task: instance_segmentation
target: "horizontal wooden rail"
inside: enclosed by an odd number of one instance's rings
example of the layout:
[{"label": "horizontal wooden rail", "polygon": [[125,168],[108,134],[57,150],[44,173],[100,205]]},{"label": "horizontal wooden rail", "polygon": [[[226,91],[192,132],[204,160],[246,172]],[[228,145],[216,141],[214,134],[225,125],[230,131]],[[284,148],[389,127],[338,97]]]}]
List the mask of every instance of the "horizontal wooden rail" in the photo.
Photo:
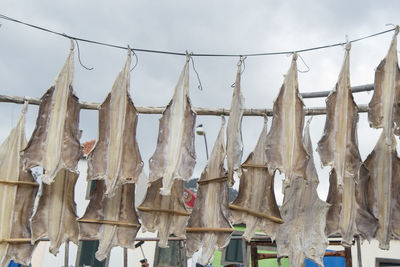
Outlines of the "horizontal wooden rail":
[{"label": "horizontal wooden rail", "polygon": [[[41,101],[39,98],[14,96],[0,95],[0,102],[23,104],[26,101],[34,105],[40,105]],[[194,109],[198,115],[229,116],[230,109],[220,108],[212,109],[208,108],[194,107]],[[272,109],[244,109],[243,116],[272,116]],[[166,107],[138,106],[136,108],[139,113],[144,114],[162,114],[165,108]],[[326,114],[326,107],[311,107],[309,108],[304,108],[306,116],[322,115]],[[325,97],[329,95],[330,91],[320,91],[322,92],[302,93],[303,98],[310,98]],[[80,102],[80,108],[83,109],[94,110],[98,110],[100,103],[84,102]],[[368,84],[366,85],[352,87],[353,94],[354,93],[374,90],[373,84]],[[358,112],[368,112],[368,105],[358,105]]]}]

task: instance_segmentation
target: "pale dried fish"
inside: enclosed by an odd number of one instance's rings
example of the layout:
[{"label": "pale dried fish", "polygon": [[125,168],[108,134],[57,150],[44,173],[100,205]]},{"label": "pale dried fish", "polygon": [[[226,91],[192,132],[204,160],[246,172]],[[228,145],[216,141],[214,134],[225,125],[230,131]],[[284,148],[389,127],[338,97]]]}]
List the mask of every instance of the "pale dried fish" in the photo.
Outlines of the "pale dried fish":
[{"label": "pale dried fish", "polygon": [[140,217],[144,231],[158,232],[160,239],[158,246],[163,247],[168,247],[168,237],[172,234],[181,238],[186,238],[185,231],[190,214],[186,209],[183,198],[183,191],[184,189],[183,180],[175,180],[171,189],[171,195],[160,195],[160,189],[162,185],[162,179],[159,179],[151,183],[150,183],[144,200],[138,208]]},{"label": "pale dried fish", "polygon": [[88,156],[88,180],[104,180],[107,189],[104,194],[111,197],[122,184],[137,182],[139,176],[143,168],[143,164],[136,139],[136,128],[138,119],[137,112],[129,94],[130,78],[131,50],[128,48],[128,56],[122,71],[118,75],[111,91],[99,109],[99,137],[95,146]]},{"label": "pale dried fish", "polygon": [[34,242],[42,238],[49,238],[50,242],[49,251],[56,256],[62,243],[66,241],[71,241],[78,245],[79,226],[77,221],[76,208],[76,204],[74,201],[74,189],[78,176],[76,173],[63,169],[61,169],[55,178],[53,183],[49,185],[42,183],[42,193],[35,211],[31,219],[32,241]]},{"label": "pale dried fish", "polygon": [[337,177],[337,182],[338,186],[342,187],[344,178],[355,179],[358,175],[359,169],[361,165],[361,159],[358,146],[356,131],[358,120],[357,106],[354,101],[351,90],[350,82],[349,57],[350,43],[347,43],[344,62],[335,87],[326,100],[327,110],[327,114],[323,136],[319,142],[317,150],[320,155],[321,161],[324,166],[330,166],[335,169]]},{"label": "pale dried fish", "polygon": [[328,244],[328,239],[325,232],[326,220],[326,215],[330,205],[321,200],[317,195],[318,177],[314,164],[311,141],[309,131],[309,120],[305,128],[304,139],[304,145],[310,158],[306,172],[306,180],[301,177],[293,179],[289,185],[284,188],[284,198],[281,210],[282,216],[285,222],[279,226],[276,238],[278,259],[288,255],[291,266],[304,266],[305,258],[309,258],[320,266],[323,266],[323,257]]},{"label": "pale dried fish", "polygon": [[386,143],[389,145],[392,139],[391,136],[392,132],[397,135],[400,135],[400,70],[398,65],[397,46],[397,36],[399,32],[399,27],[397,26],[388,52],[385,58],[381,62],[377,68],[375,74],[374,89],[374,93],[369,105],[368,117],[371,127],[378,128],[383,128],[385,132]]},{"label": "pale dried fish", "polygon": [[[194,207],[187,226],[187,252],[189,257],[201,248],[201,255],[198,262],[203,265],[210,263],[213,257],[215,249],[221,249],[228,245],[231,235],[234,230],[229,221],[228,192],[227,174],[224,165],[226,154],[224,142],[225,119],[223,116],[220,130],[213,148],[212,152],[205,168],[202,173],[198,182],[199,186]],[[189,230],[193,228],[199,230],[195,232]]]},{"label": "pale dried fish", "polygon": [[196,161],[194,141],[194,131],[196,115],[193,109],[188,95],[189,83],[189,63],[190,57],[187,55],[185,64],[175,89],[174,95],[170,102],[164,111],[159,123],[159,132],[156,150],[149,161],[149,181],[152,182],[162,178],[162,183],[161,194],[170,196],[173,183],[175,179],[187,180],[191,177]]},{"label": "pale dried fish", "polygon": [[79,113],[80,109],[79,102],[72,89],[74,56],[73,49],[73,43],[71,40],[71,51],[61,71],[57,77],[54,84],[42,97],[35,129],[27,146],[23,151],[22,155],[24,171],[36,166],[40,166],[46,171],[42,177],[42,181],[47,184],[51,184],[61,169],[67,169],[68,171],[77,173],[76,166],[79,160],[83,155],[79,140]]},{"label": "pale dried fish", "polygon": [[400,202],[399,198],[400,180],[400,160],[397,155],[395,138],[392,132],[391,145],[388,145],[386,141],[387,136],[384,131],[383,131],[374,149],[370,154],[365,161],[365,165],[368,170],[370,175],[368,197],[368,202],[370,209],[379,222],[375,237],[379,242],[379,247],[386,250],[389,249],[389,243],[392,238],[400,238]]},{"label": "pale dried fish", "polygon": [[[20,156],[20,152],[25,146],[27,142],[25,134],[25,116],[28,103],[25,103],[21,115],[17,124],[11,131],[9,135],[0,146],[0,226],[0,240],[9,239],[27,238],[30,239],[31,235],[30,231],[29,220],[33,210],[34,202],[38,187],[38,185],[32,176],[30,171],[26,172],[22,171],[22,164]],[[30,242],[22,243],[9,243],[0,241],[0,267],[7,267],[11,259],[18,263],[26,265],[30,264],[32,252],[34,247]]]},{"label": "pale dried fish", "polygon": [[308,161],[308,156],[303,145],[302,138],[302,134],[304,123],[304,104],[298,90],[297,67],[296,61],[297,57],[296,52],[293,56],[292,62],[278,96],[274,103],[272,125],[268,135],[266,148],[266,152],[268,167],[271,173],[277,169],[282,173],[285,173],[286,181],[289,185],[291,180],[299,177],[305,178]]},{"label": "pale dried fish", "polygon": [[99,261],[103,261],[109,254],[113,247],[118,246],[129,248],[134,248],[134,242],[138,231],[140,227],[134,204],[135,194],[135,184],[126,184],[116,189],[116,194],[112,197],[107,197],[104,195],[106,188],[104,181],[97,181],[94,191],[92,192],[90,201],[82,218],[78,220],[80,225],[80,238],[100,241],[98,250],[96,253],[96,257]]},{"label": "pale dried fish", "polygon": [[227,156],[227,160],[228,176],[230,185],[234,185],[234,177],[233,179],[234,172],[237,172],[239,179],[241,175],[241,169],[240,167],[242,158],[243,150],[243,145],[241,128],[242,120],[244,109],[244,98],[241,91],[241,69],[244,59],[241,58],[238,64],[235,85],[233,93],[231,106],[227,128],[227,140],[226,144]]},{"label": "pale dried fish", "polygon": [[[255,148],[242,165],[242,176],[240,181],[239,192],[237,197],[230,206],[234,223],[243,223],[247,225],[243,237],[249,242],[257,229],[264,231],[269,236],[274,239],[278,225],[283,222],[280,215],[279,209],[276,202],[274,191],[274,172],[270,174],[267,167],[267,163],[265,151],[265,147],[267,140],[267,117],[265,117],[263,128]],[[241,211],[236,207],[243,208]]]}]

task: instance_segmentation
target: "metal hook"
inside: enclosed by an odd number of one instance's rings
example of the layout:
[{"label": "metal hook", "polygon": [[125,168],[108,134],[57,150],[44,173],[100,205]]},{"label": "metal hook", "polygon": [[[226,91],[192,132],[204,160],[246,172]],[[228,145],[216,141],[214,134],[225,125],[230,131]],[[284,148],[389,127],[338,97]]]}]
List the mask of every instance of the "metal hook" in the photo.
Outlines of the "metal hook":
[{"label": "metal hook", "polygon": [[203,87],[198,73],[195,67],[195,65],[193,57],[194,53],[192,51],[189,55],[188,51],[186,51],[186,56],[189,57],[188,61],[189,59],[192,63],[192,66],[195,73],[197,77],[199,85],[198,83],[198,89],[201,91],[203,91]]},{"label": "metal hook", "polygon": [[134,66],[130,69],[130,73],[131,72],[137,67],[138,63],[138,57],[135,51],[133,50],[135,49],[133,49],[128,46],[128,48],[135,57],[135,62]]},{"label": "metal hook", "polygon": [[[87,67],[82,63],[80,54],[80,50],[78,41],[75,39],[71,38],[71,40],[74,40],[76,44],[78,53],[78,59],[81,66],[87,70],[92,70],[95,68],[91,67],[92,68]],[[73,45],[71,49],[73,50]]]},{"label": "metal hook", "polygon": [[310,68],[309,67],[304,60],[300,54],[295,53],[294,56],[295,57],[296,55],[296,57],[298,56],[306,67],[307,69],[303,71],[298,69],[297,71],[300,73],[306,73],[310,71]]},{"label": "metal hook", "polygon": [[[239,62],[237,64],[238,68],[239,66],[243,66],[243,70],[242,68],[240,74],[242,75],[244,72],[246,68],[245,60],[247,59],[247,56],[243,56],[241,55],[239,59]],[[234,88],[236,86],[236,82],[234,82],[231,84],[231,88]]]}]

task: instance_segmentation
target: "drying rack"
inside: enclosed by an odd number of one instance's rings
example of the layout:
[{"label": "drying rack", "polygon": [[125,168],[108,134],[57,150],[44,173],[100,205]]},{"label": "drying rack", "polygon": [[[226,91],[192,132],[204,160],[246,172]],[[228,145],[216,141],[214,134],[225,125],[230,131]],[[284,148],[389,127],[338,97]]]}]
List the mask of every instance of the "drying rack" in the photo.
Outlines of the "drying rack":
[{"label": "drying rack", "polygon": [[[264,237],[262,239],[254,237],[249,244],[251,248],[251,257],[257,260],[252,260],[252,266],[258,266],[258,261],[267,258],[276,257],[276,254],[261,254],[257,252],[257,246],[261,244],[273,245],[275,243]],[[40,98],[0,95],[0,102],[9,103],[23,104],[26,102],[33,105],[40,105],[41,101]],[[214,109],[195,107],[194,109],[198,115],[223,116],[221,115],[229,116],[230,109],[220,108]],[[272,116],[274,110],[270,109],[255,109],[244,109],[243,116]],[[166,107],[137,106],[136,109],[138,113],[145,114],[162,114],[165,108]],[[326,107],[316,107],[306,108],[305,106],[304,110],[306,116],[322,115],[326,114]],[[327,97],[331,91],[316,91],[318,92],[301,93],[302,98],[316,98]],[[374,84],[366,84],[364,85],[351,87],[352,93],[365,92],[374,90]],[[100,106],[100,103],[87,102],[80,102],[80,109],[98,110]],[[31,238],[12,238],[8,239],[1,239],[0,242],[21,243],[31,242]],[[65,243],[64,266],[68,266],[69,262],[69,240]],[[361,258],[361,251],[359,238],[358,236],[354,238],[357,244],[358,258],[358,266],[362,267]],[[349,248],[345,248],[344,254],[346,261],[346,266],[351,266],[347,262],[351,262],[351,252],[348,251]],[[135,241],[144,241],[155,242],[159,241],[159,238],[153,237],[155,238],[136,238]],[[368,112],[368,105],[358,105],[358,113]],[[183,242],[183,247],[186,240],[181,238],[171,237],[170,236],[169,241],[179,241]],[[124,267],[127,267],[127,249],[124,247]],[[242,236],[232,236],[232,239],[242,239]],[[197,232],[202,229],[189,229],[189,231]],[[38,241],[50,241],[44,238]],[[111,223],[105,220],[100,223]]]}]

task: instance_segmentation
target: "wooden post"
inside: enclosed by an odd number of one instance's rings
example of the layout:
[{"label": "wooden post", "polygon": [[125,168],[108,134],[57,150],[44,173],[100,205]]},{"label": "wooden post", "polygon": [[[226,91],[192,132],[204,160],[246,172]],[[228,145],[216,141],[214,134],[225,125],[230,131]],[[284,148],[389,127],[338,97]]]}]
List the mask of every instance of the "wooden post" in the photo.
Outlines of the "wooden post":
[{"label": "wooden post", "polygon": [[128,266],[128,250],[127,248],[123,248],[123,266],[126,267]]},{"label": "wooden post", "polygon": [[258,267],[258,261],[257,248],[257,244],[254,242],[250,242],[251,250],[251,259],[252,267]]},{"label": "wooden post", "polygon": [[345,247],[345,266],[348,267],[352,267],[352,260],[351,247]]}]

